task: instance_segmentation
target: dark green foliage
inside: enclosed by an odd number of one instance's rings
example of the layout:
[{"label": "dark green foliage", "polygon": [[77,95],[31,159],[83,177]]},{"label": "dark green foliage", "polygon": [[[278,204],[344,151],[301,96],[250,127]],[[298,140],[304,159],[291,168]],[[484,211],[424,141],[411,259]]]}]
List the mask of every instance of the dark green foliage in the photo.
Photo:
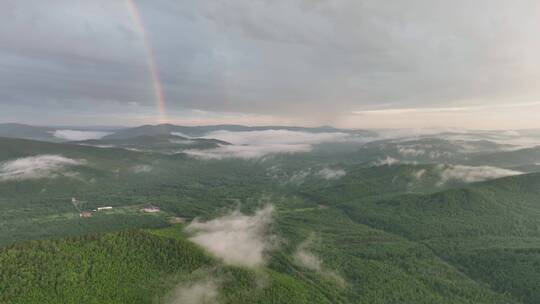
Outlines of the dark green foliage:
[{"label": "dark green foliage", "polygon": [[[280,155],[258,160],[201,161],[179,154],[144,153],[125,150],[2,138],[0,142],[0,162],[33,155],[52,154],[86,161],[70,169],[77,175],[0,182],[0,247],[0,297],[0,303],[166,303],[175,288],[210,278],[217,284],[218,303],[538,303],[540,299],[539,283],[540,217],[540,174],[531,174],[466,185],[462,183],[441,184],[436,165],[425,164],[415,165],[407,164],[375,167],[360,162],[352,146],[338,145],[319,146],[312,154]],[[280,240],[280,245],[268,253],[268,265],[253,269],[227,266],[188,241],[182,225],[168,226],[168,218],[173,216],[187,219],[217,217],[237,208],[248,214],[266,203],[272,203],[276,209],[270,232]],[[318,269],[301,264],[295,257],[302,243],[320,263]],[[84,211],[112,205],[114,210],[96,213],[90,218],[79,218],[79,212],[70,202],[76,196]],[[316,174],[325,167],[344,169],[347,175],[338,179],[325,179]],[[162,213],[148,215],[139,210],[148,203],[161,207]],[[135,172],[138,165],[146,165],[151,170]],[[295,175],[306,173],[305,178],[294,180]],[[162,145],[158,142],[141,144]]]},{"label": "dark green foliage", "polygon": [[155,294],[164,293],[163,287],[171,284],[165,280],[174,273],[190,272],[209,264],[211,260],[190,242],[156,237],[144,232],[127,231],[118,234],[96,235],[53,241],[35,241],[0,249],[0,302],[13,303],[151,303]]},{"label": "dark green foliage", "polygon": [[191,243],[179,237],[171,238],[156,236],[159,232],[126,231],[121,233],[101,235],[90,235],[69,239],[28,242],[0,249],[0,303],[152,303],[163,301],[171,296],[167,295],[178,285],[193,283],[199,277],[215,281],[219,292],[218,299],[224,303],[331,303],[317,289],[293,277],[269,270],[260,269],[258,273],[250,270],[222,265]]},{"label": "dark green foliage", "polygon": [[456,252],[448,257],[453,263],[460,266],[470,277],[487,283],[495,290],[502,293],[507,293],[511,294],[524,303],[540,303],[540,261],[540,248],[527,248],[519,249],[498,248],[494,249],[484,249]]}]

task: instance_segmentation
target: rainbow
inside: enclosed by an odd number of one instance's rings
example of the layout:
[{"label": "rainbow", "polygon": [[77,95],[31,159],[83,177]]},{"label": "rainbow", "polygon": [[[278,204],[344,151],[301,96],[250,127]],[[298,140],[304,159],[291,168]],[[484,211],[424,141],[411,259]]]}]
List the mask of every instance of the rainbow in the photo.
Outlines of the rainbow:
[{"label": "rainbow", "polygon": [[134,0],[126,0],[127,7],[133,20],[135,25],[140,33],[143,39],[143,43],[145,48],[146,53],[147,63],[152,81],[153,90],[155,95],[155,99],[159,114],[159,122],[163,123],[167,122],[166,107],[166,97],[163,88],[158,69],[156,63],[155,55],[150,43],[147,32],[144,27],[141,16],[137,7]]}]

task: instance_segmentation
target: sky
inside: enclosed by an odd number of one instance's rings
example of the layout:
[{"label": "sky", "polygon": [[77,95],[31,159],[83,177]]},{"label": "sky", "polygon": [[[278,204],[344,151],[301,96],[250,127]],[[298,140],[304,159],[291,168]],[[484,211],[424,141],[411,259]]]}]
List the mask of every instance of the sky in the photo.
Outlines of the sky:
[{"label": "sky", "polygon": [[189,125],[232,123],[251,125],[329,125],[346,128],[426,128],[511,129],[540,128],[540,2],[536,0],[461,0],[451,1],[429,0],[392,1],[387,0],[97,0],[5,0],[0,2],[0,122],[17,122],[44,125],[134,125],[165,122]]}]

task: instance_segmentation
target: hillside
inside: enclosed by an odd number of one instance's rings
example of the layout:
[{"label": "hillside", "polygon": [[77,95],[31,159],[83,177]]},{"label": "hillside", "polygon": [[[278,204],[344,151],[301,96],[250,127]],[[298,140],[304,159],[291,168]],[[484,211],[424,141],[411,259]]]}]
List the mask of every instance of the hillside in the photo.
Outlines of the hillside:
[{"label": "hillside", "polygon": [[54,136],[55,128],[45,127],[40,127],[21,124],[13,123],[7,123],[3,124],[0,124],[0,137],[20,138],[25,139],[39,140],[60,142],[62,140]]},{"label": "hillside", "polygon": [[[9,281],[0,286],[1,302],[16,303],[89,303],[98,302],[127,303],[169,303],[172,296],[199,282],[215,287],[213,294],[219,303],[396,303],[536,303],[540,296],[537,286],[540,239],[540,173],[501,177],[499,168],[444,164],[372,163],[357,160],[359,150],[329,143],[308,153],[278,154],[256,159],[199,159],[183,154],[151,153],[115,147],[95,147],[86,144],[102,142],[154,148],[180,136],[159,135],[71,143],[54,143],[0,137],[0,230],[0,261],[9,267],[1,268],[0,277]],[[244,240],[227,250],[243,249],[239,256],[246,257],[259,249],[250,247],[253,241],[264,244],[258,266],[232,265],[213,247],[204,247],[189,226],[218,227],[219,238],[209,244],[220,244],[219,239]],[[257,233],[248,239],[229,227],[257,222],[256,215],[265,204],[273,207],[272,217],[263,220],[269,227],[239,229],[243,233]],[[160,208],[157,213],[145,213],[142,208],[150,205]],[[112,207],[105,211],[92,211],[104,206]],[[89,212],[91,217],[80,217],[81,211]],[[502,176],[515,173],[502,170]]]},{"label": "hillside", "polygon": [[538,198],[540,194],[540,174],[528,174],[474,184],[464,188],[447,190],[432,194],[409,194],[381,200],[352,200],[341,204],[337,207],[350,215],[355,221],[405,237],[428,246],[437,254],[474,278],[487,283],[496,291],[512,294],[525,303],[537,303],[540,298],[540,290],[535,282],[540,281],[540,204]]},{"label": "hillside", "polygon": [[[85,303],[102,302],[137,303],[173,303],[170,298],[180,297],[198,282],[211,289],[215,288],[215,301],[221,303],[351,303],[358,299],[371,303],[386,303],[398,300],[402,303],[519,303],[508,297],[497,294],[467,278],[438,259],[426,248],[352,222],[338,212],[322,212],[315,209],[280,213],[277,223],[282,227],[278,233],[295,241],[274,253],[267,266],[255,269],[225,265],[186,240],[184,234],[174,227],[162,230],[132,231],[101,235],[94,235],[60,240],[23,243],[0,249],[0,260],[4,266],[1,274],[0,299],[11,303]],[[321,244],[316,251],[332,270],[311,270],[294,263],[289,250],[303,238],[303,234],[330,220],[334,222],[318,232]],[[428,274],[436,271],[436,276]]]},{"label": "hillside", "polygon": [[540,147],[536,146],[538,147],[526,148],[513,151],[505,151],[492,153],[485,155],[481,157],[476,157],[471,159],[471,163],[479,163],[491,165],[497,165],[508,168],[518,168],[535,167],[540,164]]},{"label": "hillside", "polygon": [[223,303],[314,303],[331,303],[326,296],[307,282],[303,282],[296,278],[264,269],[266,283],[259,287],[255,281],[257,273],[246,269],[225,266],[209,256],[203,251],[184,239],[171,239],[141,231],[127,231],[115,234],[94,235],[62,240],[33,242],[0,249],[0,260],[3,266],[0,275],[0,302],[15,303],[149,303],[160,302],[172,298],[171,302],[180,300],[175,299],[174,290],[176,286],[184,284],[188,286],[199,277],[204,280],[220,278],[223,282],[219,290],[219,301]]}]

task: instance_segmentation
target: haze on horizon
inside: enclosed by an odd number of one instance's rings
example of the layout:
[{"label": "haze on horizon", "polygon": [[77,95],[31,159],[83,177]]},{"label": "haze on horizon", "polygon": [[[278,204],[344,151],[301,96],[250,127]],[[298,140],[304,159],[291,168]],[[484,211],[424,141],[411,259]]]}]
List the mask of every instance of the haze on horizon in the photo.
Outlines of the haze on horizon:
[{"label": "haze on horizon", "polygon": [[[21,1],[7,0],[0,3],[0,122],[17,122],[46,125],[133,125],[164,122],[189,125],[232,123],[252,125],[328,125],[351,128],[420,128],[517,129],[540,128],[540,2],[532,0],[511,1],[501,0],[454,1],[306,0],[279,1],[257,0],[174,1],[170,0]],[[156,77],[163,90],[166,115],[161,115],[156,100]],[[129,7],[134,6],[141,19],[135,18]]]}]

